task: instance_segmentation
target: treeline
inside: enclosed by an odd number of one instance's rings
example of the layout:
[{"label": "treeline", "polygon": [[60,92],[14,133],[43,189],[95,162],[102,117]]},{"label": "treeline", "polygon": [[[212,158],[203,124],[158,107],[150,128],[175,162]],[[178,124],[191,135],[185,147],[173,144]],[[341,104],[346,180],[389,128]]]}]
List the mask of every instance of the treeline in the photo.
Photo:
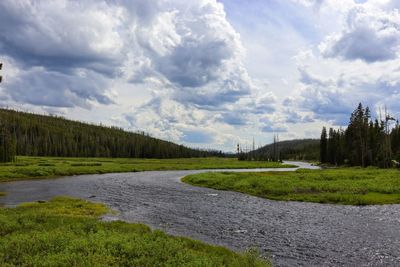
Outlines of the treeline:
[{"label": "treeline", "polygon": [[362,166],[364,167],[373,165],[383,168],[387,168],[393,166],[396,162],[400,160],[400,126],[398,121],[385,112],[384,118],[372,120],[369,108],[364,108],[361,103],[351,115],[349,124],[346,130],[340,129],[337,130],[330,128],[329,131],[324,127],[321,134],[320,147],[320,159],[321,163],[328,163],[338,165]]},{"label": "treeline", "polygon": [[139,133],[127,132],[120,128],[89,124],[65,119],[61,117],[40,115],[5,109],[0,109],[0,123],[1,127],[0,136],[0,161],[4,162],[11,161],[15,155],[34,156],[91,157],[116,157],[139,158],[176,158],[218,156],[223,156],[222,151],[208,151],[190,148],[170,142],[151,137],[143,132]]},{"label": "treeline", "polygon": [[11,162],[15,160],[16,152],[16,142],[15,138],[1,122],[0,123],[0,162]]},{"label": "treeline", "polygon": [[278,141],[276,136],[273,143],[254,150],[247,152],[242,151],[244,150],[238,150],[238,155],[239,159],[244,160],[259,160],[270,161],[293,160],[319,160],[319,155],[320,143],[318,139],[302,139],[282,141]]}]

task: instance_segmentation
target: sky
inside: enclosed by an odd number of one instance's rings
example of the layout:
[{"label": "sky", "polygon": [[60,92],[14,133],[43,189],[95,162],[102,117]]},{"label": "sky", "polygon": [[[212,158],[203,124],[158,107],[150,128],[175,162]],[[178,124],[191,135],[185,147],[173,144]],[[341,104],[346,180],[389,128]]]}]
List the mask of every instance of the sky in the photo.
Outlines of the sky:
[{"label": "sky", "polygon": [[193,147],[234,151],[237,143],[250,147],[254,138],[257,146],[272,142],[275,133],[282,140],[301,138],[318,138],[322,127],[344,127],[348,122],[350,114],[360,102],[370,107],[374,117],[385,107],[394,116],[400,119],[400,0],[184,0],[1,0],[0,5],[0,60],[3,64],[3,81],[0,85],[0,106],[43,114],[53,114],[80,121],[118,126],[130,131],[144,131],[153,136]]}]

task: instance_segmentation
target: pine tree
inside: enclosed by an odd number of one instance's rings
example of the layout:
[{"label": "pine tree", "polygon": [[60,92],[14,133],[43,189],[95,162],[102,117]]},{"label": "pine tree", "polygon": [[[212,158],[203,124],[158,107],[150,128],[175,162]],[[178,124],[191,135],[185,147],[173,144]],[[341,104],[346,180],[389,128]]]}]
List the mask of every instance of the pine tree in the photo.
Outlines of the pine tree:
[{"label": "pine tree", "polygon": [[326,141],[326,130],[324,126],[321,136],[321,143],[320,147],[321,161],[324,160],[333,164],[347,164],[353,166],[362,166],[364,167],[372,165],[384,168],[392,167],[392,159],[400,159],[400,127],[398,122],[394,126],[389,123],[394,121],[394,117],[389,116],[385,108],[385,116],[384,120],[380,119],[371,120],[370,110],[367,106],[364,110],[361,102],[351,115],[349,124],[346,130],[340,130],[336,131],[332,129],[329,130],[329,137]]},{"label": "pine tree", "polygon": [[0,125],[0,162],[11,162],[15,160],[16,152],[16,145],[14,137],[12,135],[4,125]]},{"label": "pine tree", "polygon": [[[1,153],[4,155],[11,153],[10,157],[2,157],[12,159],[14,154],[26,156],[54,156],[77,157],[126,157],[167,158],[221,156],[220,151],[206,151],[197,149],[193,149],[167,141],[151,137],[142,132],[140,133],[128,132],[116,127],[108,127],[67,120],[61,117],[39,115],[4,109],[0,109],[0,120],[2,123],[1,131],[2,141]],[[16,152],[12,151],[16,144]]]},{"label": "pine tree", "polygon": [[327,163],[327,150],[328,146],[327,139],[327,132],[325,127],[323,127],[321,135],[320,144],[320,162],[323,163]]}]

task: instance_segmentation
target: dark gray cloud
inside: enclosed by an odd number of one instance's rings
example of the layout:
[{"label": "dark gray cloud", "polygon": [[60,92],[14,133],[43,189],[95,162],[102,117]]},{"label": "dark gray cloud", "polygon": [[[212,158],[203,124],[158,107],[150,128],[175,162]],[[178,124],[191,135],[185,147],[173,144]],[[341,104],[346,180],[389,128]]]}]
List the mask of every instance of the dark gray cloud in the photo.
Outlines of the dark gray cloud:
[{"label": "dark gray cloud", "polygon": [[[194,91],[183,88],[174,92],[173,99],[179,102],[186,104],[192,104],[202,109],[209,110],[221,110],[222,106],[228,103],[234,103],[243,97],[249,96],[250,92],[250,88],[246,87],[236,87],[231,85],[232,81],[223,81],[220,87],[218,89],[218,84],[207,88],[201,89]],[[242,84],[242,86],[247,86],[249,85]]]},{"label": "dark gray cloud", "polygon": [[118,68],[121,64],[123,44],[119,34],[116,30],[119,20],[111,16],[116,12],[115,8],[102,1],[33,1],[27,0],[15,1],[5,0],[0,2],[0,55],[11,59],[7,68],[18,69],[6,77],[3,86],[3,92],[11,99],[17,103],[48,107],[78,107],[90,108],[93,103],[98,103],[106,105],[113,103],[108,94],[110,79],[118,74]]},{"label": "dark gray cloud", "polygon": [[7,82],[6,87],[10,96],[15,102],[26,103],[39,106],[60,107],[73,107],[77,106],[85,108],[90,108],[90,101],[107,105],[113,103],[113,100],[105,94],[105,89],[108,85],[106,79],[100,75],[94,72],[86,72],[84,78],[77,78],[75,75],[63,74],[59,72],[48,71],[42,68],[33,68],[21,74]]},{"label": "dark gray cloud", "polygon": [[234,51],[230,50],[228,44],[223,41],[206,40],[205,42],[196,40],[187,40],[173,49],[172,53],[167,56],[162,57],[157,60],[158,70],[170,81],[180,86],[194,88],[206,85],[207,84],[218,79],[220,74],[220,69],[222,66],[222,61],[226,59],[234,56]]},{"label": "dark gray cloud", "polygon": [[113,30],[117,23],[113,20],[103,18],[108,14],[105,10],[112,7],[91,1],[86,2],[72,1],[66,1],[64,6],[61,1],[12,1],[6,0],[0,2],[0,53],[10,56],[27,66],[43,66],[47,68],[67,72],[72,68],[81,67],[90,68],[110,75],[120,57],[121,42],[119,34]]},{"label": "dark gray cloud", "polygon": [[397,57],[398,50],[400,42],[400,36],[396,35],[381,37],[378,36],[375,30],[374,30],[365,26],[356,29],[350,33],[344,34],[330,49],[330,51],[324,54],[328,56],[339,56],[348,60],[352,60],[361,59],[371,63],[372,62],[389,60]]}]

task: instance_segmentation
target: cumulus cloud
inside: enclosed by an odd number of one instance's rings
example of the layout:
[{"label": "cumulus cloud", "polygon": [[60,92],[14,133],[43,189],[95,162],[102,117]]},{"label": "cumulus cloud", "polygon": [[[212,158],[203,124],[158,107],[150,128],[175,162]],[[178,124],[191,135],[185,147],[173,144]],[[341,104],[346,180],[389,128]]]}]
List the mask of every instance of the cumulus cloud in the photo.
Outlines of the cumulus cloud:
[{"label": "cumulus cloud", "polygon": [[73,107],[77,106],[85,108],[89,108],[93,102],[107,105],[113,102],[108,93],[104,92],[107,87],[107,80],[102,76],[93,71],[83,70],[79,73],[64,74],[59,72],[49,71],[41,67],[35,67],[25,71],[23,71],[16,77],[7,82],[7,86],[9,95],[15,102],[24,103],[41,106],[54,107]]},{"label": "cumulus cloud", "polygon": [[116,29],[119,25],[119,9],[104,2],[88,1],[83,2],[75,1],[37,1],[24,0],[20,1],[0,1],[0,56],[11,58],[10,64],[5,65],[5,69],[15,68],[19,71],[5,77],[2,92],[18,104],[30,104],[34,106],[68,108],[79,107],[89,108],[95,103],[107,105],[113,103],[110,87],[110,78],[116,75],[118,65],[122,58],[123,41]]},{"label": "cumulus cloud", "polygon": [[[212,0],[194,1],[173,1],[160,1],[158,7],[158,14],[145,25],[141,25],[138,29],[132,29],[132,35],[141,48],[141,52],[136,62],[134,69],[130,68],[129,79],[131,83],[145,83],[150,81],[158,81],[152,85],[153,96],[149,101],[134,108],[126,115],[132,127],[146,129],[158,136],[167,136],[172,140],[182,140],[189,143],[190,136],[205,136],[209,134],[201,135],[198,131],[209,131],[210,124],[216,127],[238,127],[248,125],[257,114],[261,114],[274,110],[275,99],[272,93],[260,93],[260,89],[254,84],[243,63],[244,51],[239,35],[227,20],[222,4]],[[214,137],[219,134],[219,141],[213,137],[214,142],[221,142],[223,134],[214,132]]]},{"label": "cumulus cloud", "polygon": [[398,9],[394,9],[389,11],[361,5],[354,8],[348,13],[346,20],[346,28],[340,33],[329,36],[320,46],[322,54],[327,57],[339,57],[346,60],[354,60],[358,59],[363,60],[369,63],[395,59],[399,56],[400,46],[400,13]]},{"label": "cumulus cloud", "polygon": [[[399,112],[400,61],[399,57],[400,45],[399,0],[342,1],[330,0],[295,0],[282,4],[277,0],[273,12],[278,13],[279,19],[262,20],[262,16],[239,23],[234,20],[241,16],[232,15],[227,19],[222,1],[212,0],[185,1],[181,0],[93,0],[83,1],[67,0],[43,1],[23,0],[19,1],[3,0],[0,4],[0,57],[5,60],[4,81],[0,89],[0,100],[4,103],[55,111],[62,110],[68,116],[72,110],[97,109],[102,114],[95,117],[109,116],[120,125],[133,130],[143,130],[161,138],[193,144],[210,142],[234,148],[230,140],[243,141],[244,136],[266,136],[265,141],[274,131],[286,136],[303,137],[298,133],[318,132],[321,125],[327,122],[338,125],[347,124],[349,114],[361,100],[375,110],[386,104],[392,112]],[[252,56],[247,56],[240,36],[229,20],[241,31]],[[261,0],[250,4],[263,15],[272,11],[261,8]],[[262,42],[258,43],[259,38],[247,38],[263,34]],[[279,16],[295,10],[292,17]],[[277,99],[271,91],[282,98],[289,96],[286,100]],[[253,30],[251,22],[260,26]],[[287,36],[283,41],[275,35]],[[305,124],[315,127],[302,129]],[[290,49],[285,49],[286,43],[290,43]]]},{"label": "cumulus cloud", "polygon": [[11,56],[27,65],[43,66],[53,69],[65,70],[65,68],[82,67],[88,67],[100,71],[108,72],[116,61],[120,60],[123,44],[120,36],[116,29],[120,22],[117,8],[100,1],[32,1],[28,0],[16,1],[7,1],[0,2],[0,52]]},{"label": "cumulus cloud", "polygon": [[211,108],[234,102],[244,96],[249,95],[252,86],[251,81],[242,63],[243,51],[239,35],[227,21],[223,6],[215,1],[199,1],[193,2],[169,1],[169,7],[156,18],[146,31],[137,31],[136,35],[139,42],[145,49],[144,54],[150,62],[143,65],[147,70],[140,72],[142,79],[144,73],[159,79],[163,79],[166,84],[174,89],[171,97],[179,102],[190,103],[203,108]]},{"label": "cumulus cloud", "polygon": [[[72,107],[76,106],[90,108],[92,103],[108,105],[114,102],[111,98],[110,88],[115,80],[124,80],[132,85],[134,91],[136,84],[147,84],[155,99],[147,103],[147,109],[153,109],[153,113],[160,115],[158,103],[161,97],[168,100],[168,107],[183,106],[190,109],[211,110],[219,112],[226,117],[231,108],[225,106],[235,104],[243,97],[251,97],[255,87],[243,64],[244,51],[239,35],[227,20],[223,5],[214,0],[189,1],[175,0],[140,1],[110,0],[81,2],[69,0],[47,1],[35,1],[29,0],[15,1],[7,0],[0,3],[0,53],[12,58],[20,70],[19,76],[12,79],[4,86],[3,92],[16,102],[58,107]],[[270,108],[268,99],[264,99],[263,104],[255,106],[254,113]],[[253,113],[248,108],[247,113]]]},{"label": "cumulus cloud", "polygon": [[286,118],[285,122],[295,124],[310,123],[315,121],[315,120],[312,115],[308,114],[302,114],[298,111],[291,109],[285,109],[284,113],[286,117]]},{"label": "cumulus cloud", "polygon": [[285,123],[284,118],[281,113],[276,113],[274,114],[263,117],[262,116],[259,120],[260,129],[262,132],[269,133],[284,133],[288,131],[288,127]]},{"label": "cumulus cloud", "polygon": [[[372,110],[373,116],[379,116],[379,109],[388,106],[390,111],[396,115],[400,113],[400,107],[392,101],[398,97],[398,90],[400,83],[400,77],[397,68],[399,61],[381,63],[372,67],[367,63],[360,63],[355,66],[350,62],[344,65],[339,61],[330,61],[329,64],[324,64],[324,59],[318,59],[317,67],[312,70],[308,68],[299,68],[300,77],[297,94],[294,97],[285,99],[285,105],[306,112],[311,112],[312,116],[304,118],[310,121],[314,118],[318,120],[330,122],[334,125],[344,126],[348,124],[349,116],[359,102],[369,106]],[[319,76],[313,72],[321,72]],[[329,75],[323,74],[324,73],[329,73]]]},{"label": "cumulus cloud", "polygon": [[[298,68],[298,78],[294,94],[281,102],[287,109],[281,111],[286,115],[286,122],[296,124],[296,122],[317,124],[322,123],[326,125],[346,126],[351,112],[355,109],[359,102],[369,106],[372,110],[372,117],[379,117],[379,109],[387,106],[391,114],[398,117],[400,113],[400,105],[394,103],[398,96],[398,90],[400,83],[399,67],[400,61],[400,19],[398,7],[399,1],[381,0],[358,1],[348,0],[339,2],[332,0],[327,0],[322,3],[317,20],[326,23],[324,18],[328,15],[335,18],[336,24],[325,24],[328,28],[332,27],[328,34],[317,44],[300,52],[295,58]],[[342,25],[338,22],[343,21]]]}]

